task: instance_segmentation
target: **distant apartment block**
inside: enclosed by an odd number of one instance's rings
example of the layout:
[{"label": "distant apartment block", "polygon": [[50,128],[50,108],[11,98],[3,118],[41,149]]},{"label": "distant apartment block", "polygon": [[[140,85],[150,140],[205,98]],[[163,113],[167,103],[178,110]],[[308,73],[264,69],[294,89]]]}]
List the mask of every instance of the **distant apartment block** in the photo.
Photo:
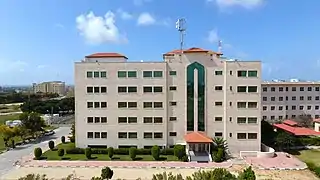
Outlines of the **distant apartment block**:
[{"label": "distant apartment block", "polygon": [[75,95],[76,147],[105,146],[119,148],[129,147],[148,148],[157,145],[164,147],[170,147],[176,144],[184,144],[192,151],[208,151],[210,147],[208,143],[212,142],[213,137],[223,137],[228,143],[230,152],[235,153],[242,151],[260,151],[261,146],[260,133],[261,111],[261,61],[244,61],[222,58],[221,54],[208,50],[197,48],[191,48],[183,51],[176,50],[163,54],[163,61],[153,62],[128,61],[126,56],[116,53],[98,53],[87,56],[83,61],[75,63]]},{"label": "distant apartment block", "polygon": [[66,92],[65,82],[57,81],[52,81],[50,82],[43,82],[38,84],[34,83],[33,84],[33,92],[36,93],[40,93],[38,92],[45,93],[55,93],[61,95],[59,96],[64,96]]},{"label": "distant apartment block", "polygon": [[270,120],[274,120],[293,119],[301,115],[309,115],[313,118],[320,118],[320,82],[300,81],[296,79],[292,79],[288,81],[279,80],[275,80],[268,82],[263,82],[261,86],[262,86],[262,94],[261,92],[262,100],[262,119]]}]

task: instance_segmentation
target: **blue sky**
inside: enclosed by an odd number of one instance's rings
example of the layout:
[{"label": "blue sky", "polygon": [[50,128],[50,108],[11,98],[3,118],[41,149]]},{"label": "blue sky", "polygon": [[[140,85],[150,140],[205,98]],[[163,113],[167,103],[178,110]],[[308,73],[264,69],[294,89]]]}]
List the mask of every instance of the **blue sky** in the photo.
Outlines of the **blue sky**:
[{"label": "blue sky", "polygon": [[86,55],[97,52],[118,52],[126,55],[131,60],[162,60],[162,54],[179,47],[179,36],[174,24],[178,18],[184,17],[187,21],[186,47],[199,47],[217,50],[217,41],[222,39],[224,55],[228,57],[249,60],[261,60],[263,64],[263,79],[282,79],[297,78],[307,80],[320,80],[320,56],[319,52],[320,42],[320,1],[312,0],[308,1],[296,0],[163,0],[76,0],[57,0],[53,1],[35,0],[0,0],[0,85],[12,85],[29,84],[36,82],[55,80],[62,80],[73,84],[73,70],[74,62],[80,60]]}]

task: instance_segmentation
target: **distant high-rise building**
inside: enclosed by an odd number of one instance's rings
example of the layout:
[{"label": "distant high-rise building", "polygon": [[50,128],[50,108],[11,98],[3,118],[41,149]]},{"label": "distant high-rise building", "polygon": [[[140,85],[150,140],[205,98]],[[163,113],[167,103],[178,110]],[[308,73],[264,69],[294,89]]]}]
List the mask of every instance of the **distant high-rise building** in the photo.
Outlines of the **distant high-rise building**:
[{"label": "distant high-rise building", "polygon": [[65,86],[65,82],[59,81],[53,81],[49,82],[43,82],[38,84],[34,83],[33,84],[33,92],[36,93],[40,93],[38,92],[45,93],[55,93],[61,95],[59,96],[64,96],[66,92]]}]

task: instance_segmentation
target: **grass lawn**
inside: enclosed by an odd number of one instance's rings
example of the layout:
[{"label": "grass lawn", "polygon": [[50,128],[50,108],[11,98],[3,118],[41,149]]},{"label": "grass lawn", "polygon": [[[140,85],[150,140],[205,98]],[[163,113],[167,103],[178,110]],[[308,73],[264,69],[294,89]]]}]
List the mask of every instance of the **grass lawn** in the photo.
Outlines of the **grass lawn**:
[{"label": "grass lawn", "polygon": [[313,162],[315,165],[320,166],[320,150],[315,149],[311,149],[309,150],[302,150],[295,153],[294,154],[296,157],[305,162]]},{"label": "grass lawn", "polygon": [[18,120],[20,115],[21,114],[12,114],[10,115],[6,115],[0,116],[0,125],[3,124],[5,124],[5,121],[8,120]]},{"label": "grass lawn", "polygon": [[[47,160],[60,160],[62,159],[58,155],[57,149],[61,149],[61,148],[65,149],[74,148],[74,143],[68,143],[64,144],[58,144],[53,152],[51,149],[43,153],[42,157]],[[63,160],[88,160],[84,154],[66,154],[63,156]],[[94,154],[91,156],[94,158],[89,160],[104,161],[110,161],[110,159],[107,154]],[[112,160],[117,161],[132,161],[129,155],[114,155],[112,159]],[[137,155],[135,161],[154,161],[154,158],[150,155]],[[171,155],[166,155],[168,156],[161,156],[161,160],[164,161],[178,161],[178,160],[175,156]]]}]

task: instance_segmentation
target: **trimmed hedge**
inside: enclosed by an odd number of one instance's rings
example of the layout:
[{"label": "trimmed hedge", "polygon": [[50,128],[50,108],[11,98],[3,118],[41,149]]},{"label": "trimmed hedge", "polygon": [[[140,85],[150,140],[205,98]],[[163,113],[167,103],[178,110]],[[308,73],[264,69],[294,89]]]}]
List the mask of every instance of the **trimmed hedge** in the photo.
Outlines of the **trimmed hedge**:
[{"label": "trimmed hedge", "polygon": [[[85,154],[85,148],[73,148],[71,149],[66,149],[66,154]],[[114,149],[114,154],[117,155],[129,155],[129,148],[121,148],[117,149]],[[92,154],[103,154],[107,155],[108,153],[108,149],[106,148],[92,148]],[[151,149],[136,149],[136,154],[139,155],[151,155]],[[161,149],[160,152],[161,155],[174,155],[174,151],[173,148],[168,148],[166,149]]]}]

